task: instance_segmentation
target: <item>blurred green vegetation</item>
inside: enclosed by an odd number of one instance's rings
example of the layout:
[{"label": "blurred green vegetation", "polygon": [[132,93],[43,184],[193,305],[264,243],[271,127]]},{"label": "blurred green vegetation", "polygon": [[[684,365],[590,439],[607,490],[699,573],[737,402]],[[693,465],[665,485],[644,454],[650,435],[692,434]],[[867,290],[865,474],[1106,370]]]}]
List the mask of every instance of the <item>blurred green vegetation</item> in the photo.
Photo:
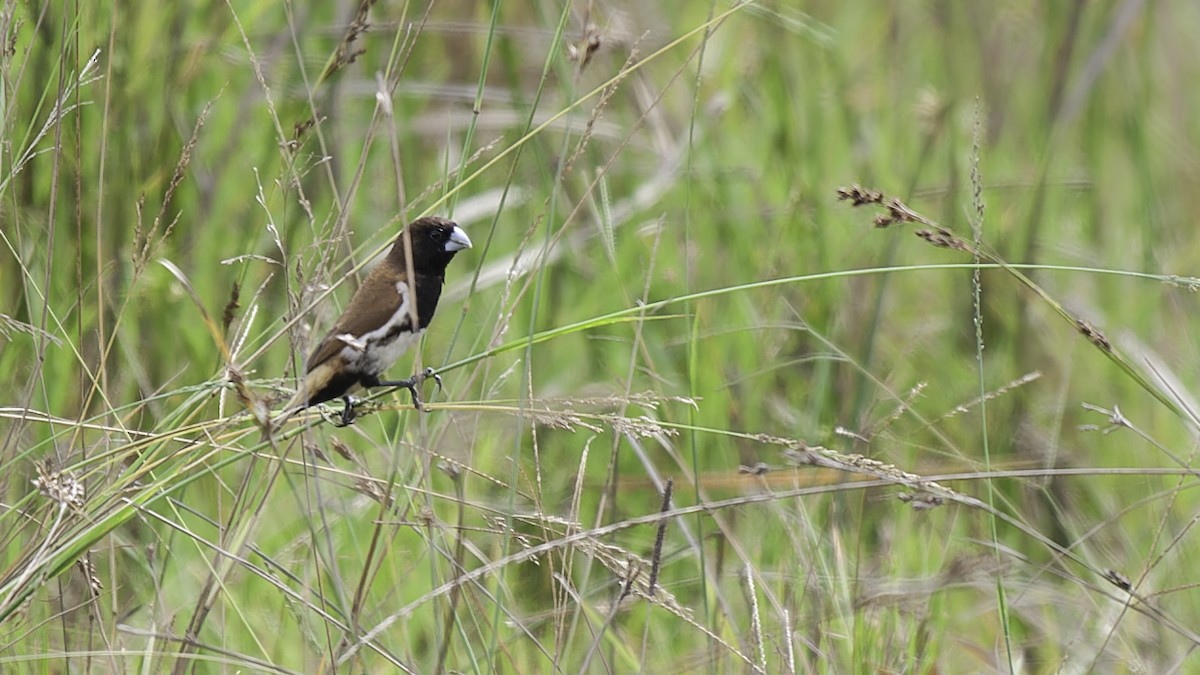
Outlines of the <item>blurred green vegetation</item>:
[{"label": "blurred green vegetation", "polygon": [[[0,2],[0,540],[0,670],[7,672],[439,672],[1156,672],[1192,670],[1200,611],[1193,588],[1195,402],[1200,132],[1200,5],[1193,3],[548,3],[23,3]],[[266,438],[260,423],[292,386],[313,341],[331,324],[369,262],[416,215],[455,216],[476,244],[451,265],[445,299],[419,353],[390,374],[435,366],[446,381],[426,415],[412,411],[404,394],[380,393],[356,426],[338,430],[313,413]],[[856,183],[882,192],[1027,273],[1050,303],[996,265],[980,271],[983,351],[976,342],[972,255],[911,236],[921,225],[875,229],[877,211],[837,201],[836,189]],[[929,494],[886,464],[958,491],[934,509],[913,508]],[[812,445],[829,449],[817,467],[794,466]],[[675,485],[665,516],[661,486]]]}]

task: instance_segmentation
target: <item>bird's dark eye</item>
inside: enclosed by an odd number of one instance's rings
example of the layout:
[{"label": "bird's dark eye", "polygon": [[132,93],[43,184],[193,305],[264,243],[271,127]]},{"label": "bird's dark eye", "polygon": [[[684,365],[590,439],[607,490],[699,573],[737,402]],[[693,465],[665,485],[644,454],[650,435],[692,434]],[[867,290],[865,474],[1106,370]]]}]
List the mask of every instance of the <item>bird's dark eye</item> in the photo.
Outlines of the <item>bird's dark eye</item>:
[{"label": "bird's dark eye", "polygon": [[440,228],[434,228],[430,234],[430,238],[435,242],[440,242],[444,239],[445,235],[444,231]]}]

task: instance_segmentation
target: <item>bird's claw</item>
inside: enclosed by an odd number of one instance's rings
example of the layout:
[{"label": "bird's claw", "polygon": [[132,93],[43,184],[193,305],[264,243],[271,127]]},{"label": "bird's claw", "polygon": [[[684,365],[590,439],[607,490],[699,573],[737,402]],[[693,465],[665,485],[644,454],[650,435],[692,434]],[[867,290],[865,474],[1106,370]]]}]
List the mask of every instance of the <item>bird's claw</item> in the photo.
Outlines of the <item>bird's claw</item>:
[{"label": "bird's claw", "polygon": [[415,374],[406,380],[402,381],[400,384],[409,391],[412,397],[414,408],[425,413],[426,410],[418,388],[425,380],[432,376],[440,384],[440,380],[431,368],[425,368],[422,372]]},{"label": "bird's claw", "polygon": [[442,379],[438,373],[432,367],[426,367],[422,373],[422,380],[432,378],[436,384],[439,392],[444,392],[444,387]]},{"label": "bird's claw", "polygon": [[354,409],[354,403],[349,396],[343,398],[345,406],[339,418],[340,423],[336,422],[334,424],[340,428],[351,425],[357,417],[357,414]]},{"label": "bird's claw", "polygon": [[419,393],[418,387],[426,380],[432,378],[437,385],[439,392],[444,390],[442,379],[432,367],[427,367],[421,372],[414,375],[404,382],[403,385],[409,391],[412,396],[414,407],[419,411],[424,412],[428,412]]}]

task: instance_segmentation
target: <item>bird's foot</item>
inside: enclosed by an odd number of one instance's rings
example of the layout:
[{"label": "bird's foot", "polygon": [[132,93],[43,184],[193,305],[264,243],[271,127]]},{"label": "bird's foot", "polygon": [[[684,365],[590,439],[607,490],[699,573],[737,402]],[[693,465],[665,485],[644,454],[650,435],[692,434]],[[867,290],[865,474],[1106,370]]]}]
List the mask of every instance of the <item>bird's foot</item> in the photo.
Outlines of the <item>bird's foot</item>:
[{"label": "bird's foot", "polygon": [[354,402],[350,396],[345,396],[343,399],[345,406],[341,415],[340,414],[339,422],[335,422],[335,425],[339,427],[343,427],[351,425],[357,417],[357,415],[354,409]]},{"label": "bird's foot", "polygon": [[437,384],[439,391],[444,388],[441,377],[431,368],[426,367],[422,372],[415,374],[411,377],[404,380],[392,381],[380,381],[376,384],[380,386],[386,386],[404,388],[408,390],[412,397],[414,407],[419,411],[426,412],[419,390],[419,386],[426,380],[432,378]]}]

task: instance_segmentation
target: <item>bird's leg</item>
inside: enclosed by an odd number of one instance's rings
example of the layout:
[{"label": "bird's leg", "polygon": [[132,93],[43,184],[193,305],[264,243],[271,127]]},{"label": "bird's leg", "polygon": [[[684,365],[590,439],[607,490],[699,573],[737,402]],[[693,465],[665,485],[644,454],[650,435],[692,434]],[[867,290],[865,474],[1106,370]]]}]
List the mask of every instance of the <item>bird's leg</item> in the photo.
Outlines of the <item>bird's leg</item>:
[{"label": "bird's leg", "polygon": [[354,406],[350,396],[342,396],[345,406],[340,419],[341,423],[339,426],[347,426],[353,423],[356,417],[356,413],[354,411]]},{"label": "bird's leg", "polygon": [[406,389],[411,393],[414,406],[418,411],[426,411],[419,393],[418,386],[427,379],[433,378],[438,386],[440,391],[443,387],[442,380],[438,374],[431,368],[426,368],[420,373],[414,374],[413,376],[404,380],[386,381],[375,378],[369,385],[364,381],[365,386],[376,386],[401,387]]}]

